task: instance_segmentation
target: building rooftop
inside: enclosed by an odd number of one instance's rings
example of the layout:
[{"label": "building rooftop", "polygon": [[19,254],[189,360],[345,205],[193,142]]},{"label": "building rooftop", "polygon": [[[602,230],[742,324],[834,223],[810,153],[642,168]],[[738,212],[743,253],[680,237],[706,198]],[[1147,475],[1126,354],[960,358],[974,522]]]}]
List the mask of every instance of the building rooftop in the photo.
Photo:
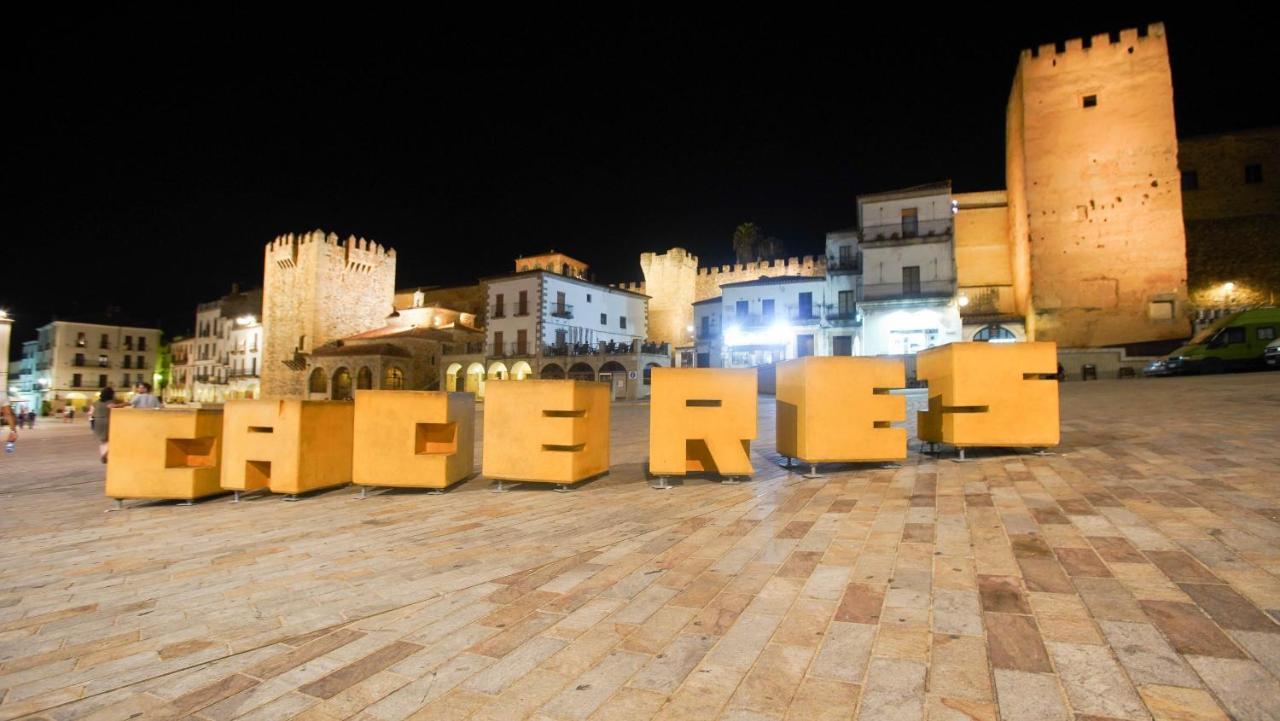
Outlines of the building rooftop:
[{"label": "building rooftop", "polygon": [[735,282],[721,285],[720,289],[756,286],[777,285],[781,284],[825,282],[824,276],[784,276],[770,277],[764,276],[756,280]]},{"label": "building rooftop", "polygon": [[649,299],[648,295],[602,284],[574,277],[539,269],[481,278],[482,282],[490,283],[530,276],[536,274],[545,274],[551,277],[578,284],[593,287],[604,291],[629,295],[640,298]]},{"label": "building rooftop", "polygon": [[861,194],[856,197],[859,204],[869,201],[875,202],[928,196],[951,192],[951,180],[946,180],[899,189],[868,194]]}]

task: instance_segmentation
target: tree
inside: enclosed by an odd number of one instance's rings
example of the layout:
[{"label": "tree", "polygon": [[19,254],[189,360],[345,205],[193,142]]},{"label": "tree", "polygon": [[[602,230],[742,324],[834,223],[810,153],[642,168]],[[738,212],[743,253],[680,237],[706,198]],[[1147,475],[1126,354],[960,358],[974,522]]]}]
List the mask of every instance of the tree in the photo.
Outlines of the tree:
[{"label": "tree", "polygon": [[746,222],[741,224],[735,229],[732,241],[737,264],[753,262],[763,259],[769,259],[782,256],[784,251],[781,242],[776,237],[764,235],[762,229],[752,222]]}]

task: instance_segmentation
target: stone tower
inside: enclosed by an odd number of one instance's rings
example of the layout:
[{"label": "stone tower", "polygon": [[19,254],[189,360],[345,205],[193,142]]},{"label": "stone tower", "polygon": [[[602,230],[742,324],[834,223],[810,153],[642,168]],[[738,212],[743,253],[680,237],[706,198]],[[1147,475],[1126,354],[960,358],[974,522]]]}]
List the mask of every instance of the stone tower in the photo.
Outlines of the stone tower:
[{"label": "stone tower", "polygon": [[305,398],[307,382],[306,354],[327,342],[382,326],[393,309],[396,253],[371,241],[350,237],[344,242],[334,234],[317,230],[310,233],[282,235],[265,247],[263,290],[263,358],[261,376],[262,396],[266,398]]},{"label": "stone tower", "polygon": [[645,280],[643,292],[650,296],[648,325],[650,340],[670,343],[674,347],[692,344],[692,337],[687,328],[693,324],[693,310],[698,272],[698,258],[682,248],[675,247],[662,254],[647,252],[641,255],[640,262]]},{"label": "stone tower", "polygon": [[1009,209],[1018,306],[1028,310],[1028,331],[1066,347],[1096,346],[1183,337],[1190,333],[1186,313],[1186,259],[1169,54],[1162,24],[1022,51],[1007,107],[1007,173]]}]

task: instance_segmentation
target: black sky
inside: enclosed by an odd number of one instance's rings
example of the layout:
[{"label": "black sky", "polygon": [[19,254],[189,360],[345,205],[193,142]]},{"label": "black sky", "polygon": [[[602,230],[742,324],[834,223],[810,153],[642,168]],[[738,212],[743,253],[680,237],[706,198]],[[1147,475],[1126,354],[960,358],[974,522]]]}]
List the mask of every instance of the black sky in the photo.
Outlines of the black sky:
[{"label": "black sky", "polygon": [[265,26],[249,11],[152,28],[157,18],[107,16],[28,25],[7,47],[5,186],[10,188],[0,301],[17,319],[12,355],[50,316],[96,311],[113,304],[174,334],[190,329],[196,303],[218,297],[233,283],[260,285],[263,244],[279,233],[319,228],[371,238],[398,250],[398,285],[457,284],[510,269],[512,257],[556,248],[589,262],[599,281],[639,280],[638,253],[681,244],[709,263],[730,262],[729,239],[736,224],[750,219],[781,239],[792,255],[821,253],[825,232],[854,224],[854,195],[949,178],[959,191],[1003,188],[1004,108],[1018,52],[1023,47],[1164,20],[1172,52],[1178,131],[1183,136],[1280,123],[1274,23],[1257,11],[1216,10],[1216,19],[1185,12],[1031,19],[1004,27],[980,19],[830,18],[690,21],[596,18],[481,24],[387,17],[376,25]]}]

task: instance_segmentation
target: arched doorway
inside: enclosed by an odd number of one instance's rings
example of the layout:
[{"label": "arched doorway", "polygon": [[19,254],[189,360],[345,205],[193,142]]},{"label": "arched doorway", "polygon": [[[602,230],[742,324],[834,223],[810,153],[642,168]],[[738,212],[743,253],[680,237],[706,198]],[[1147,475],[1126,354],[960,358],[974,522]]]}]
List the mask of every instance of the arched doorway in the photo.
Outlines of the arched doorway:
[{"label": "arched doorway", "polygon": [[356,382],[356,389],[372,389],[373,385],[372,378],[372,373],[368,367],[362,367],[357,371]]},{"label": "arched doorway", "polygon": [[611,397],[615,399],[626,399],[628,395],[628,376],[626,368],[621,364],[615,361],[608,361],[601,366],[599,373],[599,381],[610,384],[611,390]]},{"label": "arched doorway", "polygon": [[579,362],[572,365],[568,370],[567,377],[572,380],[576,380],[595,381],[595,373],[589,364]]},{"label": "arched doorway", "polygon": [[333,373],[331,400],[350,400],[352,392],[352,379],[347,367],[340,367]]},{"label": "arched doorway", "polygon": [[310,375],[309,384],[309,392],[312,394],[327,394],[327,380],[325,372],[322,368],[315,368]]},{"label": "arched doorway", "polygon": [[1010,330],[998,324],[990,324],[978,330],[974,335],[972,340],[978,342],[1003,341],[1009,342],[1016,340],[1016,335]]},{"label": "arched doorway", "polygon": [[657,367],[663,367],[659,364],[655,363],[648,363],[643,370],[643,385],[647,386],[651,386],[651,378],[652,370]]},{"label": "arched doorway", "polygon": [[528,362],[524,361],[518,361],[512,365],[510,373],[511,378],[515,380],[524,380],[532,375],[532,369]]},{"label": "arched doorway", "polygon": [[480,397],[483,393],[483,386],[485,378],[484,367],[479,363],[472,363],[467,370],[465,382],[465,391],[473,393]]},{"label": "arched doorway", "polygon": [[541,368],[540,379],[564,379],[566,375],[563,367],[555,363],[548,363]]},{"label": "arched doorway", "polygon": [[450,391],[456,391],[460,392],[464,390],[463,382],[465,379],[461,376],[462,366],[458,363],[452,363],[446,370],[445,390]]},{"label": "arched doorway", "polygon": [[486,375],[486,379],[491,380],[506,380],[508,377],[508,370],[505,364],[501,362],[495,362],[490,365]]},{"label": "arched doorway", "polygon": [[384,371],[383,389],[390,390],[400,390],[404,389],[404,375],[403,370],[396,366],[388,366]]}]

